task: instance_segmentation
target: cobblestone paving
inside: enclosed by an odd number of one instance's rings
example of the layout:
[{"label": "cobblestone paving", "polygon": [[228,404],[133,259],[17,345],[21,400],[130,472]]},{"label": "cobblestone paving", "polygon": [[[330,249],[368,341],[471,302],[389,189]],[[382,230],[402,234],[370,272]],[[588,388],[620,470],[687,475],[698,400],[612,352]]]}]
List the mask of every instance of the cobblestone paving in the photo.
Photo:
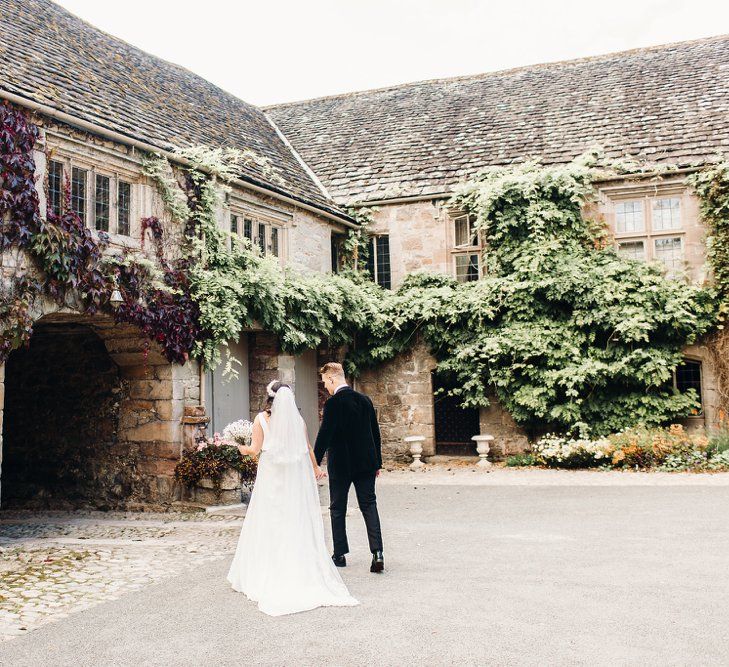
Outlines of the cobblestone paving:
[{"label": "cobblestone paving", "polygon": [[46,623],[55,621],[104,601],[117,598],[126,593],[232,553],[240,530],[241,520],[199,513],[47,512],[2,511],[0,515],[0,643],[25,634]]}]

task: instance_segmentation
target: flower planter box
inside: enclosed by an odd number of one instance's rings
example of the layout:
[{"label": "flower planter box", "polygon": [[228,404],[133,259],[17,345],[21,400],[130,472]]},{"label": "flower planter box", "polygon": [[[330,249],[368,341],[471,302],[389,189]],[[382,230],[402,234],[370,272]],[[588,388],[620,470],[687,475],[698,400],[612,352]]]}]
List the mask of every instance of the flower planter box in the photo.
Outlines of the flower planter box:
[{"label": "flower planter box", "polygon": [[220,495],[216,493],[214,485],[211,479],[207,478],[203,478],[196,486],[190,489],[191,501],[207,505],[219,505],[236,504],[241,502],[243,490],[243,486],[240,473],[233,470],[227,470],[222,477],[220,487]]}]

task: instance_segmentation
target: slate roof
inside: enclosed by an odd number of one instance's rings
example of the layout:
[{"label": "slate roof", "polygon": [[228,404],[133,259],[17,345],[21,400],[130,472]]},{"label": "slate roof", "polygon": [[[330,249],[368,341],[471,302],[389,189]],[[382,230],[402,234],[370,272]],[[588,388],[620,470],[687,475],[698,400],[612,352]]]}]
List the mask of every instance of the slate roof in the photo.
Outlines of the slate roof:
[{"label": "slate roof", "polygon": [[241,175],[243,179],[283,193],[324,210],[341,214],[285,144],[260,109],[244,102],[184,68],[152,56],[90,25],[48,0],[0,0],[0,88],[162,149],[195,144],[249,148],[268,159],[284,181],[283,185],[256,166],[246,167]]},{"label": "slate roof", "polygon": [[729,153],[729,36],[713,38],[473,76],[428,81],[268,107],[268,113],[337,201],[364,201],[444,192],[486,165],[503,165],[529,157],[541,157],[545,163],[563,163],[598,144],[612,157],[630,155],[645,161],[686,166],[711,160],[720,152]]}]

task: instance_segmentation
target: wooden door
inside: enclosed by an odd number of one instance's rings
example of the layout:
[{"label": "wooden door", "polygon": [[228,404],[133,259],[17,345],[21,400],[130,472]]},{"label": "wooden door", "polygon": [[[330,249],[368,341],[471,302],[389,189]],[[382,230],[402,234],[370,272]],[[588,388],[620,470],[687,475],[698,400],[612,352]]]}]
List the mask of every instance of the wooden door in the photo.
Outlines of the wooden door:
[{"label": "wooden door", "polygon": [[223,362],[216,367],[212,372],[208,372],[206,378],[206,394],[205,401],[208,414],[211,418],[208,428],[209,434],[222,431],[229,423],[241,419],[250,419],[249,369],[247,335],[243,334],[241,341],[229,343],[228,349],[238,363],[234,363],[233,367],[237,372],[237,377],[226,378],[223,374],[226,357],[223,349]]},{"label": "wooden door", "polygon": [[316,350],[307,350],[295,358],[295,389],[296,401],[307,426],[310,440],[313,444],[319,429],[318,371]]}]

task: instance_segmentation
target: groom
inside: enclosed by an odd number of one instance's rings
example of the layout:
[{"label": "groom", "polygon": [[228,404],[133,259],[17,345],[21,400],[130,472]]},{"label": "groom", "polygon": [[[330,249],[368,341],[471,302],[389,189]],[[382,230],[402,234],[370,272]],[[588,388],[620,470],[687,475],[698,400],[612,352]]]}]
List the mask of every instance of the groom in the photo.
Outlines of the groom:
[{"label": "groom", "polygon": [[327,363],[319,371],[326,389],[331,396],[324,405],[323,418],[316,441],[314,451],[317,463],[321,464],[322,459],[328,451],[328,468],[330,491],[330,509],[334,550],[332,558],[337,567],[346,567],[345,555],[349,550],[346,532],[346,514],[349,489],[354,484],[359,506],[366,524],[370,550],[372,554],[371,572],[382,572],[384,568],[383,545],[375,492],[375,480],[382,466],[380,433],[375,411],[371,400],[365,395],[355,391],[347,385],[342,365],[338,363]]}]

